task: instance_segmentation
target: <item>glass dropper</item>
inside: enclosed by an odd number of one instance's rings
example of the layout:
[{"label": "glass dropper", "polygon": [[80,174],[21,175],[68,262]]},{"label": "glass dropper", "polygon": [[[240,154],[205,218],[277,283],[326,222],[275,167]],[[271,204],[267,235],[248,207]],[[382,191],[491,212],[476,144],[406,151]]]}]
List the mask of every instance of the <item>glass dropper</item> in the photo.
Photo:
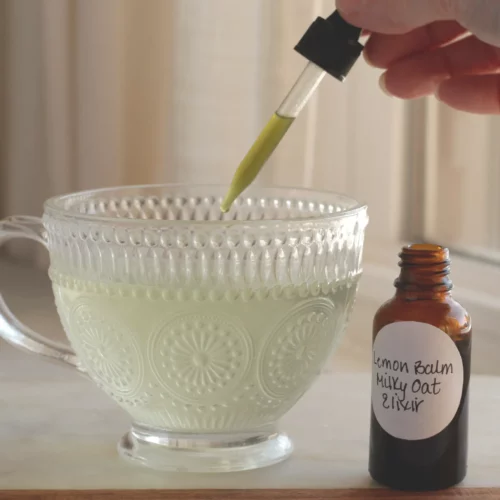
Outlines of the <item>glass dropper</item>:
[{"label": "glass dropper", "polygon": [[228,212],[235,199],[253,182],[292,124],[312,96],[327,73],[343,81],[363,50],[363,46],[358,42],[362,30],[349,24],[342,19],[338,12],[334,13],[326,19],[319,17],[312,24],[294,49],[309,60],[305,68],[279,107],[264,128],[239,166],[234,176],[229,190],[220,207],[222,212]]},{"label": "glass dropper", "polygon": [[253,182],[298,115],[305,106],[327,73],[314,63],[309,62],[287,96],[266,125],[240,164],[234,176],[229,190],[221,206],[221,212],[227,212],[236,198]]}]

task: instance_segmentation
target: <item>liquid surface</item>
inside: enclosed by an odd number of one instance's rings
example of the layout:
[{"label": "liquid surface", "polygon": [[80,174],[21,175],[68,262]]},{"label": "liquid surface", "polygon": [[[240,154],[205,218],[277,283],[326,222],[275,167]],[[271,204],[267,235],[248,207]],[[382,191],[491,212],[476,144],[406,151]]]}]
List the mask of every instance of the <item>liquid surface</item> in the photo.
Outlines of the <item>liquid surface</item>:
[{"label": "liquid surface", "polygon": [[277,114],[274,114],[264,128],[249,151],[240,164],[235,174],[228,193],[221,206],[221,211],[225,213],[229,210],[235,199],[253,182],[280,142],[294,121],[294,118],[282,117]]},{"label": "liquid surface", "polygon": [[357,279],[332,285],[329,289],[312,294],[298,288],[263,293],[226,292],[219,296],[200,296],[196,290],[165,291],[159,288],[141,286],[81,282],[56,274],[52,275],[57,307],[69,339],[83,365],[95,382],[127,410],[136,423],[169,430],[207,432],[250,429],[276,421],[301,397],[319,373],[343,332],[355,298]]}]

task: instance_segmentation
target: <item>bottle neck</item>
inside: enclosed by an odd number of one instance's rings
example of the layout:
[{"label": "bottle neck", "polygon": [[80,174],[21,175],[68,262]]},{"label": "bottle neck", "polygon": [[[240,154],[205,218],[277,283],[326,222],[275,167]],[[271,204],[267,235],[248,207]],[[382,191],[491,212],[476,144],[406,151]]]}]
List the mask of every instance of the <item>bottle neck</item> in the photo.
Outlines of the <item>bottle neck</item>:
[{"label": "bottle neck", "polygon": [[400,254],[400,260],[399,265],[401,269],[400,274],[394,284],[397,290],[397,295],[406,299],[438,299],[449,295],[453,286],[449,277],[450,269],[450,261],[448,249],[436,245],[422,244],[415,244],[403,248]]}]

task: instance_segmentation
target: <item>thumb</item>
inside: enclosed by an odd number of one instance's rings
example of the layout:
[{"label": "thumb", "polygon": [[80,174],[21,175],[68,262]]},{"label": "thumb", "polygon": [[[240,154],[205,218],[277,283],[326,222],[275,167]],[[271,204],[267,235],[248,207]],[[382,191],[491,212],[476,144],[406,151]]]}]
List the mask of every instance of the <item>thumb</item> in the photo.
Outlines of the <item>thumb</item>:
[{"label": "thumb", "polygon": [[461,0],[337,0],[337,8],[345,19],[349,22],[370,31],[387,34],[399,34],[407,32],[435,21],[455,19]]}]

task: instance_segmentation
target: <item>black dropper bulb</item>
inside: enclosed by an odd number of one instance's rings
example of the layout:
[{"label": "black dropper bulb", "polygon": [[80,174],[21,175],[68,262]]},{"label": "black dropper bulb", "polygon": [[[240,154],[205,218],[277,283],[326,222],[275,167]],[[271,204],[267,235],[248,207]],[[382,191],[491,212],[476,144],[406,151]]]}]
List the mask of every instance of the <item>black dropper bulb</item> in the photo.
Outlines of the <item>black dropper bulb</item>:
[{"label": "black dropper bulb", "polygon": [[341,16],[340,12],[336,11],[326,19],[319,17],[313,22],[295,48],[296,51],[328,73],[341,81],[345,79],[365,47],[358,42],[361,35],[361,29],[346,22]]},{"label": "black dropper bulb", "polygon": [[349,40],[358,41],[362,33],[362,29],[355,26],[347,22],[343,19],[337,10],[326,19],[336,30],[343,33],[345,38]]}]

